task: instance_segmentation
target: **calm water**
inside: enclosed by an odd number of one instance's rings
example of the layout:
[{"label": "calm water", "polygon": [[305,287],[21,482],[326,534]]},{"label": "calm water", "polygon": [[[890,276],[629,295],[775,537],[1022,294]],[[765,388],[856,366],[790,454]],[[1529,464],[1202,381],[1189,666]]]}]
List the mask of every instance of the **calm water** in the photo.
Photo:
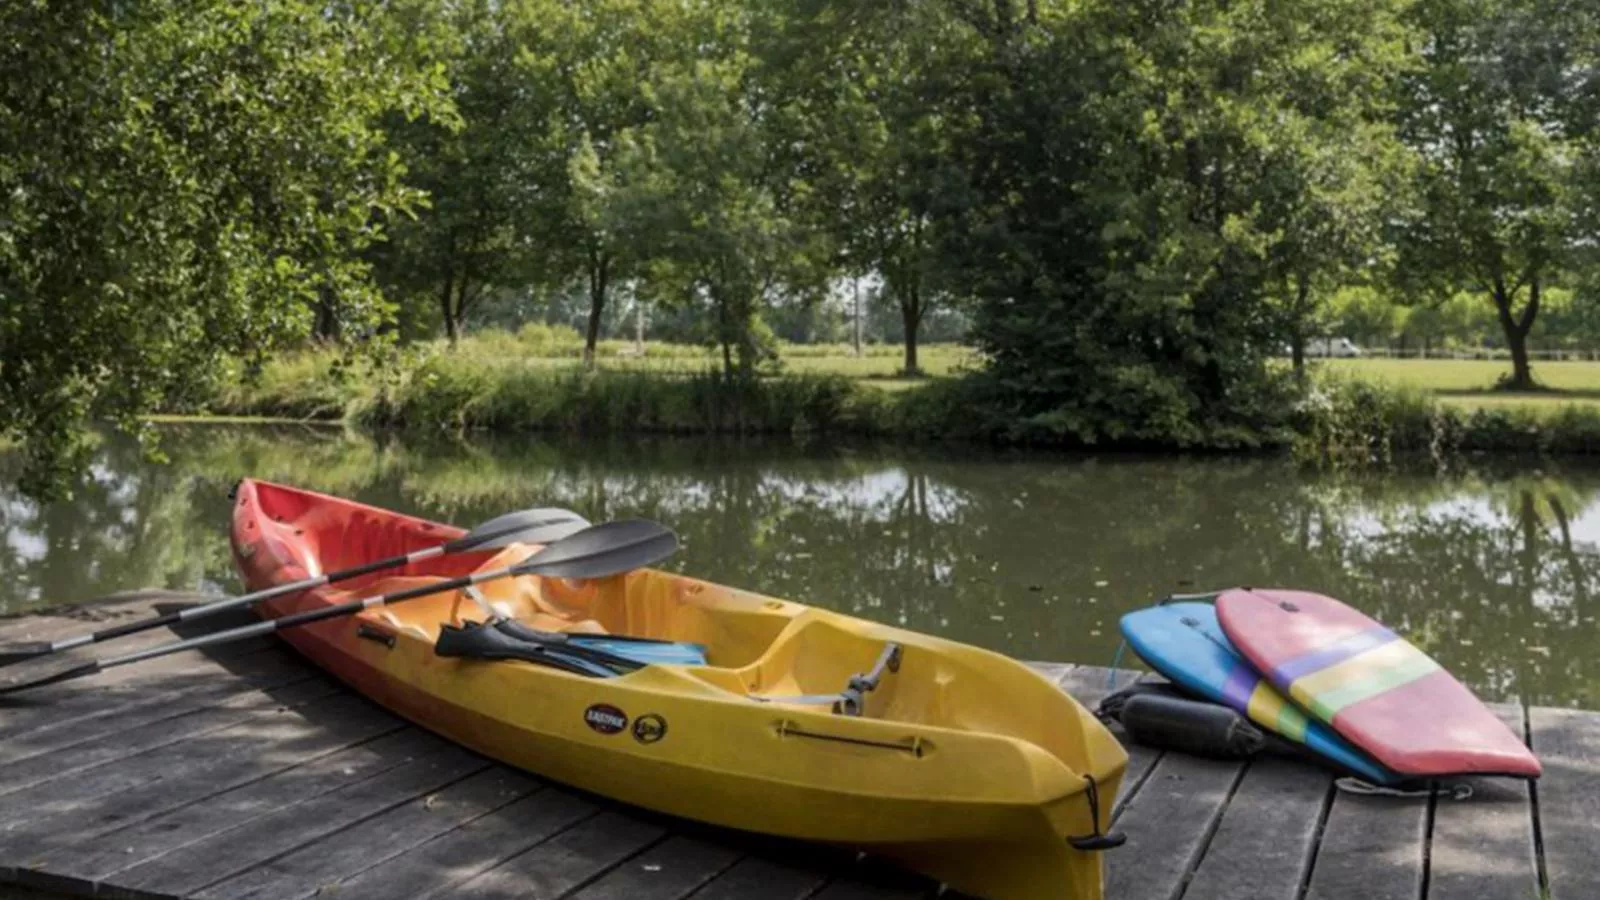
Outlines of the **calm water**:
[{"label": "calm water", "polygon": [[1024,658],[1107,664],[1117,646],[1117,616],[1169,593],[1243,584],[1305,587],[1339,596],[1408,636],[1485,695],[1600,708],[1600,642],[1595,595],[1600,589],[1600,469],[1325,477],[1274,459],[1070,458],[909,453],[902,450],[814,450],[697,441],[575,446],[530,439],[431,446],[385,442],[335,431],[196,426],[166,432],[167,465],[150,464],[128,443],[109,440],[74,500],[41,508],[15,493],[16,458],[0,458],[0,612],[27,610],[139,586],[234,590],[224,534],[228,486],[245,474],[306,486],[467,526],[515,508],[558,503],[595,519],[642,514],[675,527],[685,546],[670,568],[985,646]]}]

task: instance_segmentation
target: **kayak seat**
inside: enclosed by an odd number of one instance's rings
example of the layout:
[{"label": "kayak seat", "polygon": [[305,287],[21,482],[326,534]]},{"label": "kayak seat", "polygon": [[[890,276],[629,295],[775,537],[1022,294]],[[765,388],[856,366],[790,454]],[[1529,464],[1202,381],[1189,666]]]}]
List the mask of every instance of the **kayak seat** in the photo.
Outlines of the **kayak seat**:
[{"label": "kayak seat", "polygon": [[805,705],[829,705],[834,713],[849,716],[863,716],[868,695],[877,689],[885,674],[898,672],[903,653],[901,645],[888,641],[870,671],[851,675],[843,688],[835,693],[826,694],[793,695],[749,694],[752,700],[769,703]]}]

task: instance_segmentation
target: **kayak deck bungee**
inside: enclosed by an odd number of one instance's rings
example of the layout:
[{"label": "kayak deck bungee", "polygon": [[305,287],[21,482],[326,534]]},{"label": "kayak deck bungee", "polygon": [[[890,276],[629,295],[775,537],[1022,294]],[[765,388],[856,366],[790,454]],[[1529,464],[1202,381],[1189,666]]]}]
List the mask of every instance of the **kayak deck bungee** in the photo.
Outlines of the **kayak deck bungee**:
[{"label": "kayak deck bungee", "polygon": [[[661,812],[739,829],[853,846],[886,857],[977,896],[1023,900],[1098,900],[1102,895],[1101,849],[1117,842],[1105,834],[1127,759],[1120,745],[1087,710],[1029,667],[990,651],[661,571],[639,568],[626,574],[584,581],[528,576],[481,582],[477,598],[456,590],[281,631],[282,636],[317,664],[395,712],[491,757],[571,785]],[[235,562],[252,589],[449,540],[454,528],[311,492],[246,479],[236,490],[232,533]],[[327,586],[272,599],[257,608],[264,617],[277,617],[516,564],[540,548],[514,543],[500,550],[443,556],[354,580],[343,590]],[[599,656],[545,638],[561,634],[606,640],[605,651],[626,656],[617,643],[643,638],[703,650],[705,660],[589,667]],[[505,647],[509,660],[442,655],[435,649],[449,629],[482,631],[498,646],[509,622],[511,639],[536,646]],[[576,652],[576,667],[546,665],[537,656]]]}]

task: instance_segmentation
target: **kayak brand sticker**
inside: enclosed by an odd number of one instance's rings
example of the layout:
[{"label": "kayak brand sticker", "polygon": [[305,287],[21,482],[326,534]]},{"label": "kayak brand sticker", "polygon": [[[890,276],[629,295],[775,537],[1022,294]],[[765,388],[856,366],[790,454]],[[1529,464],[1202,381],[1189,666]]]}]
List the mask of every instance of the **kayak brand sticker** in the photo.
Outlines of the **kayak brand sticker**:
[{"label": "kayak brand sticker", "polygon": [[584,715],[584,721],[592,729],[599,733],[607,735],[617,734],[627,728],[629,720],[626,714],[620,709],[609,704],[593,704],[586,709]]},{"label": "kayak brand sticker", "polygon": [[661,740],[667,732],[667,723],[662,716],[653,713],[641,716],[635,721],[632,731],[633,737],[642,744],[652,744]]}]

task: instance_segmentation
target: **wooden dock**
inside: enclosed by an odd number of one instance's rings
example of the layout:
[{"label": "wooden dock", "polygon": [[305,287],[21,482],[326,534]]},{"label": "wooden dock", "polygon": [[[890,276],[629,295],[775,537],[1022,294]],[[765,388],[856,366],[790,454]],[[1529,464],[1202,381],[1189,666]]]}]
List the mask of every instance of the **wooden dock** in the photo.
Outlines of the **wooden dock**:
[{"label": "wooden dock", "polygon": [[[327,678],[270,638],[205,654],[181,654],[50,687],[0,706],[0,882],[79,896],[238,898],[560,898],[637,900],[767,898],[832,900],[928,896],[937,887],[839,850],[724,831],[656,815],[565,788],[486,760],[390,715]],[[1588,900],[1600,891],[1600,713],[1503,705],[1498,710],[1541,756],[1547,773],[1535,787],[1509,780],[1477,780],[1471,799],[1371,797],[1338,791],[1328,773],[1284,758],[1230,763],[1134,748],[1115,816],[1128,844],[1108,854],[1107,900]],[[76,633],[95,623],[147,615],[186,596],[145,593],[89,608],[0,621],[0,644]],[[1105,693],[1109,671],[1095,667],[1040,663],[1039,668],[1088,705]],[[173,638],[162,629],[118,643],[124,650]]]}]

